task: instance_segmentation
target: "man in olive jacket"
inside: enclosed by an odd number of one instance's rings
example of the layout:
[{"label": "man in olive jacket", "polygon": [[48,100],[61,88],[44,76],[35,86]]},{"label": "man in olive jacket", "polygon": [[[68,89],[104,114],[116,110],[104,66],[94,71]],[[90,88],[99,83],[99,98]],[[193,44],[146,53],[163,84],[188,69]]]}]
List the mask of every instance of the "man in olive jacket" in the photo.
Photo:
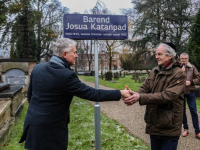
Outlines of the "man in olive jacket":
[{"label": "man in olive jacket", "polygon": [[187,123],[186,108],[186,100],[191,114],[194,130],[195,128],[195,137],[199,139],[200,139],[200,134],[199,123],[197,111],[196,105],[195,92],[195,84],[199,83],[199,79],[200,79],[199,73],[195,66],[190,63],[189,60],[189,55],[186,53],[182,53],[180,56],[181,60],[183,67],[182,65],[182,69],[186,74],[186,83],[185,93],[184,97],[185,97],[184,107],[183,120],[183,125],[184,131],[182,134],[183,137],[185,137],[187,136],[189,132],[189,128]]},{"label": "man in olive jacket", "polygon": [[175,51],[176,49],[175,45],[171,43],[161,43],[156,50],[156,58],[158,63],[157,67],[153,68],[148,77],[138,91],[132,92],[132,96],[124,100],[125,104],[130,105],[138,101],[140,105],[146,105],[146,110],[144,119],[146,123],[146,133],[150,134],[151,146],[151,150],[175,150],[177,149],[179,137],[181,134],[183,115],[184,90],[185,88],[185,75],[181,68],[181,64],[180,60]]},{"label": "man in olive jacket", "polygon": [[81,83],[76,74],[71,70],[70,66],[75,64],[75,61],[78,56],[76,49],[76,42],[70,39],[64,38],[60,38],[54,45],[53,51],[55,55],[51,58],[50,62],[42,63],[35,66],[32,72],[28,92],[28,97],[29,105],[24,125],[24,131],[22,136],[19,142],[25,141],[25,148],[31,150],[67,150],[68,142],[68,134],[69,112],[70,105],[74,95],[86,99],[94,101],[109,101],[113,100],[117,101],[120,100],[121,96],[128,97],[130,94],[128,90],[98,90]]}]

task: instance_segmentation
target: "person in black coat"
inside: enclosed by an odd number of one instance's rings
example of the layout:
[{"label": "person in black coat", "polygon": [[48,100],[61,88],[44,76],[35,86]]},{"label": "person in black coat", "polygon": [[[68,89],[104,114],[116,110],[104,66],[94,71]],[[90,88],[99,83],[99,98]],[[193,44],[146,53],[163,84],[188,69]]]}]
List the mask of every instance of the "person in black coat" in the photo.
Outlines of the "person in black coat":
[{"label": "person in black coat", "polygon": [[34,150],[67,150],[68,142],[68,131],[69,115],[69,111],[70,105],[74,95],[88,100],[100,102],[101,101],[117,101],[121,99],[121,97],[126,97],[130,96],[129,90],[107,90],[95,89],[86,85],[82,83],[74,72],[70,68],[70,66],[75,64],[75,61],[78,56],[76,49],[76,41],[66,38],[59,38],[54,45],[53,51],[55,55],[51,58],[50,62],[42,63],[35,66],[31,74],[27,97],[28,97],[29,106],[27,112],[24,125],[24,130],[19,143],[25,142],[25,149]]}]

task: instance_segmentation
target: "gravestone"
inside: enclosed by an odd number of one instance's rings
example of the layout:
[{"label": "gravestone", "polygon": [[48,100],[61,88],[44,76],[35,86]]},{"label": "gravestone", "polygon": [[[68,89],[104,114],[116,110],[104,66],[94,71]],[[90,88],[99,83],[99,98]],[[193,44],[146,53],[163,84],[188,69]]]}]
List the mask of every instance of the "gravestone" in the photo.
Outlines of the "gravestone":
[{"label": "gravestone", "polygon": [[90,76],[95,76],[95,71],[91,71]]},{"label": "gravestone", "polygon": [[137,83],[137,78],[135,76],[135,83]]},{"label": "gravestone", "polygon": [[89,71],[85,71],[84,74],[84,76],[90,76],[91,74],[91,72]]},{"label": "gravestone", "polygon": [[25,86],[25,74],[22,70],[18,69],[12,69],[8,71],[5,73],[6,82],[11,85],[21,85]]},{"label": "gravestone", "polygon": [[103,81],[104,76],[102,73],[101,78]]},{"label": "gravestone", "polygon": [[119,78],[119,74],[120,73],[116,72],[113,74],[115,80],[118,80]]},{"label": "gravestone", "polygon": [[99,79],[100,77],[103,81],[104,75],[99,75]]},{"label": "gravestone", "polygon": [[139,77],[139,73],[135,73],[136,78],[138,79]]},{"label": "gravestone", "polygon": [[107,72],[105,75],[105,80],[112,80],[112,72]]},{"label": "gravestone", "polygon": [[141,77],[141,82],[143,83],[144,82],[146,78],[145,77]]},{"label": "gravestone", "polygon": [[101,75],[99,75],[99,79],[100,77],[103,81],[104,76],[103,71],[101,71]]},{"label": "gravestone", "polygon": [[141,79],[139,77],[138,79],[138,83],[141,83]]},{"label": "gravestone", "polygon": [[133,81],[136,77],[136,73],[133,73],[132,76]]}]

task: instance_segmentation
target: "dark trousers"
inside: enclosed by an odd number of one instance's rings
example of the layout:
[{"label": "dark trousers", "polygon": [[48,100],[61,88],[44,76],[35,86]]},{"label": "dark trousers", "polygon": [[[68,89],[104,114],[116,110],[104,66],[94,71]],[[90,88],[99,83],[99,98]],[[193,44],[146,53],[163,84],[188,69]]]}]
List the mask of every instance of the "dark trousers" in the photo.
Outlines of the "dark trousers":
[{"label": "dark trousers", "polygon": [[193,91],[188,94],[186,94],[184,95],[185,99],[184,105],[183,120],[183,127],[184,129],[188,129],[187,119],[186,112],[186,102],[187,100],[187,104],[188,104],[192,119],[194,130],[195,128],[195,134],[196,134],[200,133],[199,126],[198,116],[197,112],[196,103],[195,94]]},{"label": "dark trousers", "polygon": [[150,135],[151,145],[151,150],[177,150],[178,143],[179,137],[180,136],[172,137],[168,136],[164,136]]}]

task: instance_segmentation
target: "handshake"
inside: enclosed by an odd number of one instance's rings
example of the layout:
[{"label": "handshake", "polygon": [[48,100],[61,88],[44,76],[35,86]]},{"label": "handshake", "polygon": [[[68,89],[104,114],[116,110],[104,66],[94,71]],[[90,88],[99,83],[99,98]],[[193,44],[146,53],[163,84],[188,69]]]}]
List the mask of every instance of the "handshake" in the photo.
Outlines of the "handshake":
[{"label": "handshake", "polygon": [[131,105],[139,101],[140,97],[140,94],[136,92],[132,91],[131,90],[127,85],[126,85],[124,90],[120,90],[122,97],[122,98],[124,102],[127,106]]}]

